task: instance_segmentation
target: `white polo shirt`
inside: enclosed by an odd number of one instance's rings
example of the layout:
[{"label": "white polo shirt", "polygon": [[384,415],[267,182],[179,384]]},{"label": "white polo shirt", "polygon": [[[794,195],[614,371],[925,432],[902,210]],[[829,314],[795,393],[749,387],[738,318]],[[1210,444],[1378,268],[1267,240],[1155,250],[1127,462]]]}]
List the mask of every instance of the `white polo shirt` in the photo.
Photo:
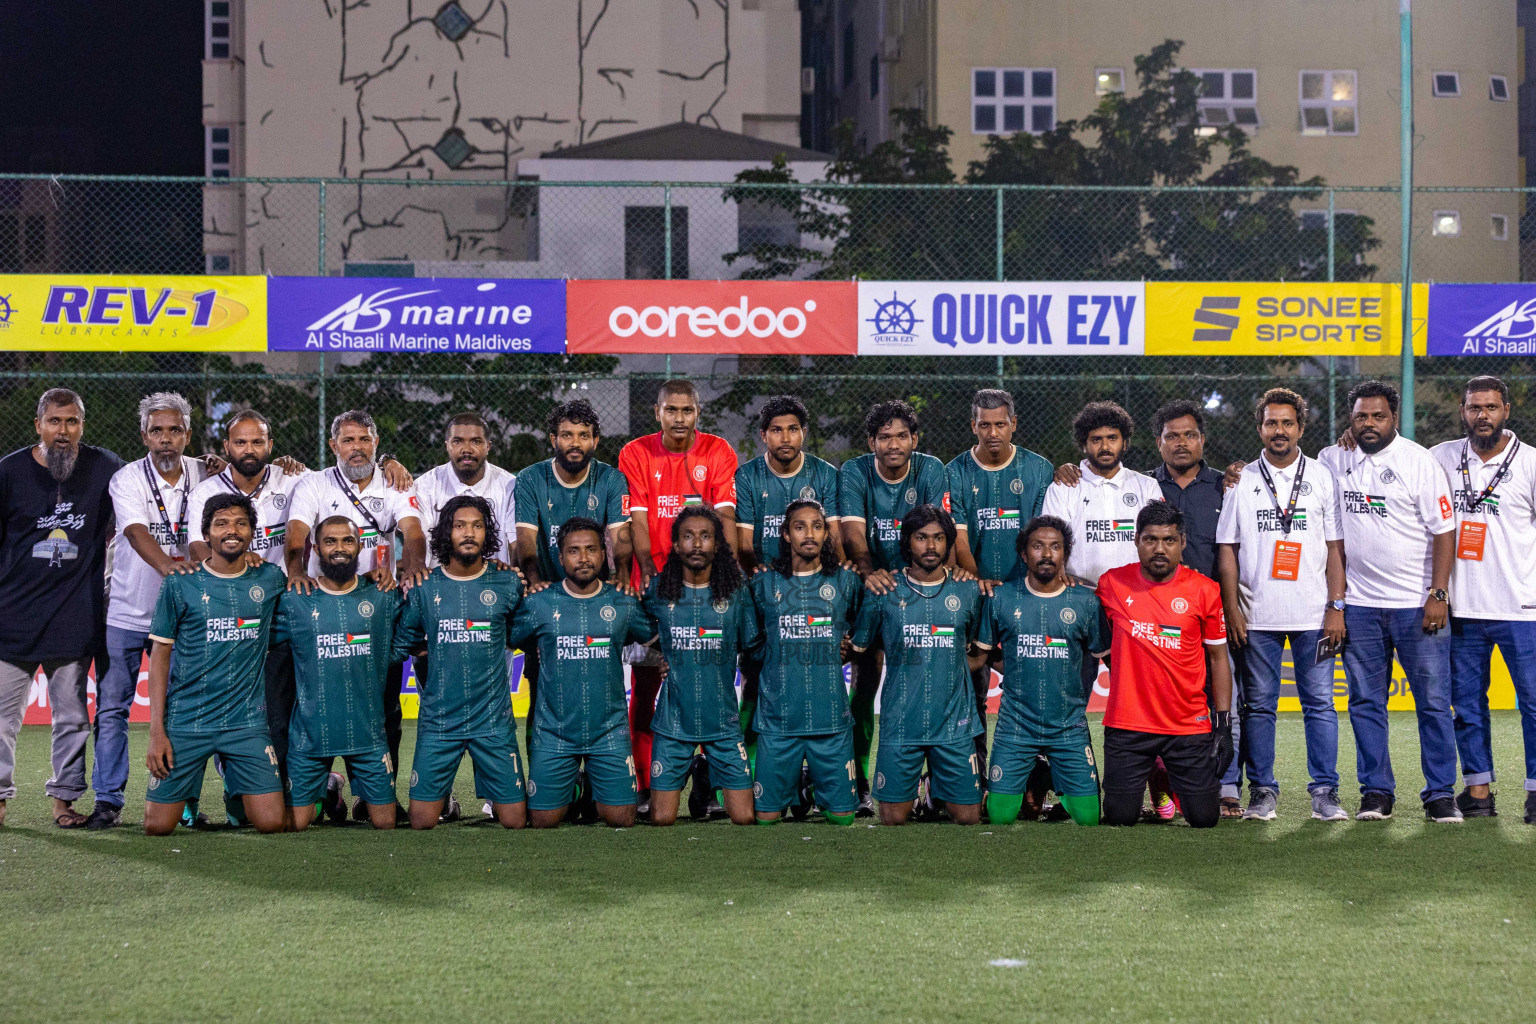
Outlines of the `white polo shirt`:
[{"label": "white polo shirt", "polygon": [[1317,458],[1333,472],[1338,493],[1337,503],[1346,556],[1347,601],[1353,605],[1377,608],[1421,608],[1432,580],[1432,538],[1456,529],[1447,475],[1439,464],[1424,447],[1399,435],[1374,456],[1360,449],[1348,451],[1336,445],[1323,449]]},{"label": "white polo shirt", "polygon": [[[1238,545],[1239,602],[1249,628],[1264,631],[1299,631],[1321,629],[1327,601],[1327,542],[1342,539],[1334,480],[1329,470],[1316,460],[1301,456],[1283,469],[1268,463],[1264,453],[1245,467],[1236,485],[1226,495],[1217,529],[1216,543]],[[1294,579],[1275,577],[1276,541],[1301,545]],[[1299,469],[1301,481],[1289,534],[1282,529],[1282,514],[1288,507]],[[1258,462],[1263,459],[1275,488],[1272,495]],[[1283,568],[1281,576],[1291,575]]]},{"label": "white polo shirt", "polygon": [[[515,477],[509,471],[487,463],[480,481],[470,486],[460,481],[451,464],[439,465],[416,479],[415,484],[423,530],[428,533],[434,528],[443,505],[451,498],[459,495],[470,494],[483,498],[491,505],[499,534],[500,551],[487,552],[488,557],[507,559],[507,546],[516,542],[516,519],[514,501]],[[429,542],[426,563],[429,568],[438,565]]]},{"label": "white polo shirt", "polygon": [[[251,548],[267,561],[285,571],[284,548],[292,492],[299,481],[308,471],[298,475],[288,474],[279,465],[269,464],[261,484],[248,496],[256,507],[257,518]],[[204,508],[209,498],[220,493],[244,494],[233,481],[230,469],[226,468],[223,472],[207,479],[192,490],[189,528],[192,541],[206,542],[201,525]]]},{"label": "white polo shirt", "polygon": [[[1457,555],[1452,574],[1452,614],[1459,618],[1536,621],[1536,451],[1506,429],[1506,450],[1484,462],[1464,439],[1443,442],[1429,451],[1449,477],[1458,531]],[[1477,500],[1493,480],[1517,443],[1507,471],[1494,490],[1470,512],[1469,502]],[[1481,559],[1475,558],[1477,527],[1482,526]],[[1461,467],[1465,457],[1471,486],[1469,494]]]},{"label": "white polo shirt", "polygon": [[[359,559],[359,574],[367,573],[379,565],[379,548],[392,553],[396,530],[403,519],[420,519],[418,499],[413,491],[396,491],[385,482],[382,472],[376,468],[366,488],[359,492],[335,466],[324,470],[306,474],[293,489],[288,512],[289,530],[296,521],[309,527],[311,541],[320,522],[334,515],[344,515],[356,523],[362,538],[362,549]],[[311,542],[306,574],[313,576],[319,575],[319,560]],[[358,504],[368,512],[359,511]]]},{"label": "white polo shirt", "polygon": [[[135,632],[148,632],[162,581],[161,574],[135,552],[125,533],[132,524],[146,527],[163,552],[179,560],[187,558],[191,509],[188,505],[188,492],[206,478],[206,467],[200,460],[182,455],[182,474],[175,485],[168,483],[146,456],[121,468],[109,481],[116,527],[111,554],[111,578],[105,623],[110,626]],[[155,498],[151,481],[159,490],[165,509],[164,516]]]},{"label": "white polo shirt", "polygon": [[1043,501],[1042,514],[1058,516],[1072,528],[1073,544],[1067,568],[1069,572],[1095,584],[1103,572],[1138,560],[1134,541],[1136,516],[1147,501],[1163,499],[1160,485],[1151,477],[1122,466],[1114,476],[1106,479],[1093,473],[1087,460],[1080,461],[1081,482],[1074,488],[1054,482],[1048,487]]}]

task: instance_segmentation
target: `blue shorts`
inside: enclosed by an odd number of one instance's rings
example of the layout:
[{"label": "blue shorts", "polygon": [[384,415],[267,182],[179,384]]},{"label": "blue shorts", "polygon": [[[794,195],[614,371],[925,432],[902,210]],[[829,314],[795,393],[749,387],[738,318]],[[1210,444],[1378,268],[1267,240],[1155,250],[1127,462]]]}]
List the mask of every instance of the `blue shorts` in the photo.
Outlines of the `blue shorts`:
[{"label": "blue shorts", "polygon": [[146,800],[151,803],[173,804],[200,797],[208,758],[217,753],[223,761],[225,790],[232,795],[261,795],[281,792],[283,788],[275,751],[266,728],[253,727],[208,733],[168,733],[174,767],[165,779],[149,778]]},{"label": "blue shorts", "polygon": [[852,814],[858,806],[852,729],[841,732],[814,736],[758,735],[756,781],[753,788],[755,810],[766,813],[782,812],[796,801],[802,763],[808,764],[817,804],[826,814]]},{"label": "blue shorts", "polygon": [[711,781],[715,787],[726,790],[749,790],[753,784],[744,742],[739,739],[710,741],[697,743],[654,734],[651,773],[651,789],[667,792],[680,791],[686,782],[695,751],[702,747],[708,763]]},{"label": "blue shorts", "polygon": [[1098,796],[1099,780],[1088,730],[1084,727],[1079,733],[1048,741],[1027,740],[1014,738],[995,738],[989,760],[989,791],[1002,795],[1021,795],[1026,791],[1028,780],[1036,765],[1036,754],[1047,757],[1052,778],[1052,790],[1061,796]]},{"label": "blue shorts", "polygon": [[575,798],[579,770],[584,761],[594,801],[605,806],[634,806],[638,799],[637,779],[632,756],[627,749],[591,752],[584,754],[563,754],[545,753],[547,746],[536,743],[530,753],[528,788],[528,805],[530,810],[551,811],[568,806]]},{"label": "blue shorts", "polygon": [[476,796],[496,804],[516,804],[526,799],[519,749],[511,726],[501,735],[463,739],[448,739],[429,733],[418,733],[413,759],[409,793],[411,801],[435,802],[445,800],[450,795],[460,763],[466,753],[470,756],[474,775]]},{"label": "blue shorts", "polygon": [[[381,746],[372,750],[355,754],[341,755],[352,793],[368,804],[387,806],[397,802],[395,772],[387,747]],[[312,804],[323,798],[328,777],[335,760],[335,756],[319,756],[289,751],[286,805],[293,807]]]},{"label": "blue shorts", "polygon": [[879,802],[905,803],[916,798],[923,764],[926,758],[932,778],[932,795],[934,800],[960,805],[973,805],[981,803],[981,782],[975,744],[970,739],[956,743],[928,745],[880,744],[877,752],[875,777],[871,795]]}]

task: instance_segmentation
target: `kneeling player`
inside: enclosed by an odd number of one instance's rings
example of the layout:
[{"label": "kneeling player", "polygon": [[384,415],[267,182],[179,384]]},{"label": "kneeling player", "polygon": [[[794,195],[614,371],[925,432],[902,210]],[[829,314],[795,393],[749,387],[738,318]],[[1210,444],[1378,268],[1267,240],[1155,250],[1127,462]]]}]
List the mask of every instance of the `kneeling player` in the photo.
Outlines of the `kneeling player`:
[{"label": "kneeling player", "polygon": [[384,729],[383,688],[390,667],[399,591],[381,592],[372,579],[357,576],[361,536],[350,517],[335,515],[320,522],[314,537],[321,573],[317,587],[309,593],[297,590],[285,594],[278,605],[273,643],[291,643],[298,695],[289,726],[287,801],[294,830],[304,831],[315,818],[316,802],[324,797],[334,758],[342,757],[353,795],[365,803],[369,819],[376,829],[395,828],[396,778]]},{"label": "kneeling player", "polygon": [[268,562],[252,568],[245,559],[252,540],[257,513],[245,495],[220,494],[204,504],[201,527],[212,552],[194,573],[169,575],[162,584],[149,634],[152,644],[148,684],[151,707],[150,740],[146,763],[150,774],[144,826],[148,835],[170,835],[180,820],[186,801],[200,796],[207,759],[217,753],[224,763],[226,789],[241,797],[247,819],[262,833],[278,832],[284,828],[282,785],[266,719],[264,666],[270,642],[273,614],[286,582],[281,570]]},{"label": "kneeling player", "polygon": [[761,644],[761,632],[741,570],[726,541],[719,515],[703,505],[684,508],[672,524],[672,548],[661,571],[653,578],[643,604],[658,625],[658,641],[668,666],[652,722],[651,815],[654,825],[672,825],[677,817],[681,790],[697,750],[702,747],[713,786],[722,790],[725,808],[734,824],[745,825],[753,823],[752,782],[740,721],[735,682],[738,655]]},{"label": "kneeling player", "polygon": [[530,732],[528,797],[533,827],[558,827],[576,794],[578,772],[584,764],[600,819],[611,827],[632,827],[636,817],[637,789],[620,652],[627,643],[650,643],[656,639],[656,625],[637,600],[600,579],[607,560],[604,528],[594,520],[575,516],[559,528],[556,547],[566,579],[527,598],[514,626],[514,646],[533,641],[539,646],[540,674]]},{"label": "kneeling player", "polygon": [[974,698],[966,649],[976,640],[982,615],[979,583],[953,579],[946,563],[958,534],[952,518],[936,505],[924,504],[914,507],[902,521],[900,541],[905,568],[897,575],[898,587],[881,596],[866,596],[852,640],[853,649],[860,653],[879,643],[885,651],[885,675],[881,691],[880,732],[872,797],[879,802],[882,825],[905,824],[913,808],[925,759],[930,770],[933,800],[943,801],[951,818],[958,824],[976,824],[980,818],[981,787],[975,737],[985,732]]},{"label": "kneeling player", "polygon": [[827,519],[819,502],[803,499],[789,503],[781,529],[778,552],[770,570],[756,574],[749,583],[766,642],[755,720],[758,742],[754,791],[758,824],[775,824],[796,797],[802,762],[808,764],[817,802],[828,820],[840,825],[852,825],[858,805],[852,719],[842,668],[842,643],[857,617],[863,596],[863,585],[855,573],[840,567],[828,537]]},{"label": "kneeling player", "polygon": [[470,755],[478,797],[491,801],[494,818],[507,829],[526,825],[526,798],[513,717],[505,652],[515,615],[524,597],[518,575],[489,563],[487,553],[501,550],[498,528],[490,503],[477,495],[452,496],[443,506],[428,539],[439,566],[410,590],[396,631],[395,659],[426,651],[432,669],[421,685],[417,735],[412,766],[409,815],[412,829],[430,829],[438,824],[464,754]]},{"label": "kneeling player", "polygon": [[1017,820],[1038,754],[1047,757],[1052,785],[1069,816],[1080,825],[1098,825],[1100,818],[1099,784],[1086,715],[1091,675],[1082,670],[1107,653],[1108,637],[1099,600],[1088,587],[1067,587],[1065,568],[1073,546],[1070,526],[1055,516],[1037,516],[1021,530],[1015,543],[1026,572],[1001,583],[987,601],[981,632],[981,647],[999,647],[1003,654],[1002,692],[990,759],[987,810],[991,824],[1010,824]]}]

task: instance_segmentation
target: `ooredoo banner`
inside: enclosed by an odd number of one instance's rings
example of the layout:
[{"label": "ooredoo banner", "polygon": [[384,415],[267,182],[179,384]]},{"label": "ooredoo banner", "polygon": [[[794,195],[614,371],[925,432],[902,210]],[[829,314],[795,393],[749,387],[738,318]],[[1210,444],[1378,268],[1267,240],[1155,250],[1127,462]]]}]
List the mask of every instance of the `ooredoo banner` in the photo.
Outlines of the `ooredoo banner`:
[{"label": "ooredoo banner", "polygon": [[260,276],[172,276],[39,274],[0,276],[0,351],[78,351],[241,352],[266,350],[267,278]]},{"label": "ooredoo banner", "polygon": [[859,355],[1142,355],[1145,336],[1145,288],[1141,282],[859,282]]},{"label": "ooredoo banner", "polygon": [[746,281],[625,281],[570,281],[567,288],[567,350],[573,353],[823,354],[854,355],[859,351],[856,326],[857,286],[851,282]]}]

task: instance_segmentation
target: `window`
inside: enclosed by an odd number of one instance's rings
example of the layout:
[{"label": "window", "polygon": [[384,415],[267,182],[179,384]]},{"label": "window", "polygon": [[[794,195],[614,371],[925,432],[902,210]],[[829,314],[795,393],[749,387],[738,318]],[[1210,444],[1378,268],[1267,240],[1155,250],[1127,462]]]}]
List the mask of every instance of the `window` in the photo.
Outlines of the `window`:
[{"label": "window", "polygon": [[1508,239],[1508,216],[1501,214],[1493,214],[1491,217],[1491,237],[1495,240],[1504,241]]},{"label": "window", "polygon": [[1350,70],[1302,70],[1299,81],[1300,117],[1300,131],[1303,136],[1358,135],[1357,110],[1357,72]]},{"label": "window", "polygon": [[1459,73],[1453,72],[1435,72],[1432,76],[1432,94],[1437,97],[1455,97],[1460,96]]},{"label": "window", "polygon": [[[662,279],[666,277],[666,262],[665,207],[659,206],[625,207],[625,278],[630,279]],[[689,277],[688,207],[674,205],[671,209],[672,233],[671,278],[684,279]]]},{"label": "window", "polygon": [[1219,128],[1234,125],[1247,130],[1260,126],[1256,102],[1256,71],[1225,69],[1191,69],[1201,82],[1198,104],[1201,125],[1212,128]]},{"label": "window", "polygon": [[450,41],[457,42],[463,39],[474,26],[474,22],[456,0],[448,0],[432,18],[435,27]]},{"label": "window", "polygon": [[1055,69],[1001,68],[975,68],[972,72],[972,131],[977,134],[1028,132],[1039,133],[1053,130],[1056,122]]},{"label": "window", "polygon": [[1504,76],[1494,75],[1490,76],[1489,95],[1490,100],[1507,102],[1510,98],[1508,79]]},{"label": "window", "polygon": [[1448,237],[1459,236],[1461,229],[1460,216],[1458,211],[1442,210],[1435,210],[1432,217],[1432,232],[1433,236]]},{"label": "window", "polygon": [[1098,68],[1095,72],[1095,83],[1094,92],[1096,96],[1103,96],[1112,93],[1120,93],[1124,91],[1124,71],[1120,68]]},{"label": "window", "polygon": [[880,68],[879,57],[878,53],[871,56],[869,64],[869,97],[872,99],[877,98],[879,94],[880,76]]},{"label": "window", "polygon": [[205,258],[205,274],[227,274],[232,272],[232,255],[225,253],[206,253]]},{"label": "window", "polygon": [[210,125],[205,128],[206,143],[205,148],[205,158],[206,176],[212,178],[227,178],[231,176],[232,158],[231,128],[227,126],[216,126]]},{"label": "window", "polygon": [[205,60],[226,60],[230,58],[230,39],[231,33],[230,0],[207,0],[205,23]]},{"label": "window", "polygon": [[793,210],[769,201],[749,198],[741,200],[738,205],[737,250],[749,251],[758,245],[796,247],[800,246],[800,237]]},{"label": "window", "polygon": [[851,22],[844,27],[842,38],[842,82],[845,87],[853,83],[856,77],[855,60],[855,44],[854,27]]}]

